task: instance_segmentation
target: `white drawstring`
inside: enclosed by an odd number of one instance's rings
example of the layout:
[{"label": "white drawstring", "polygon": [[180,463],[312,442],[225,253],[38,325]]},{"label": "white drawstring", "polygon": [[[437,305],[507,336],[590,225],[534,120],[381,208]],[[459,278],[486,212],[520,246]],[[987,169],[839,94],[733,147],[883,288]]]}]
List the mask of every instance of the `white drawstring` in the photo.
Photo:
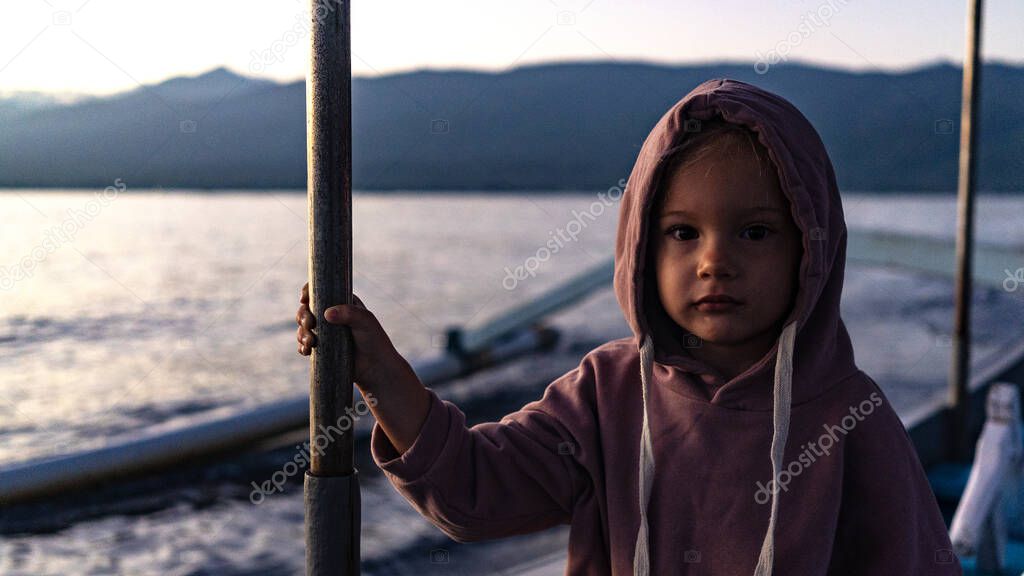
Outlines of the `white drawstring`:
[{"label": "white drawstring", "polygon": [[[637,535],[634,559],[634,576],[649,576],[650,570],[647,511],[655,468],[647,412],[648,389],[652,374],[653,344],[650,335],[646,335],[640,350],[641,376],[643,407],[643,417],[639,466],[639,490],[640,524]],[[796,329],[795,321],[784,328],[781,335],[776,360],[773,391],[773,434],[771,448],[773,479],[778,477],[782,461],[789,428],[792,379],[792,361]],[[754,576],[772,576],[774,561],[774,532],[778,514],[777,490],[773,490],[769,523],[755,570]]]},{"label": "white drawstring", "polygon": [[643,408],[643,415],[639,469],[639,490],[640,524],[637,537],[634,559],[634,576],[649,576],[649,571],[647,506],[649,502],[655,467],[648,420],[647,403],[649,382],[651,381],[653,345],[650,335],[646,335],[640,350],[641,376]]},{"label": "white drawstring", "polygon": [[[796,326],[795,322],[786,326],[783,330],[780,339],[775,370],[773,394],[773,420],[774,428],[771,447],[772,477],[773,481],[779,478],[789,426],[791,402],[792,360]],[[758,562],[753,576],[771,576],[773,572],[774,554],[774,533],[777,520],[778,502],[778,483],[773,483],[771,502],[770,520],[762,546]]]}]

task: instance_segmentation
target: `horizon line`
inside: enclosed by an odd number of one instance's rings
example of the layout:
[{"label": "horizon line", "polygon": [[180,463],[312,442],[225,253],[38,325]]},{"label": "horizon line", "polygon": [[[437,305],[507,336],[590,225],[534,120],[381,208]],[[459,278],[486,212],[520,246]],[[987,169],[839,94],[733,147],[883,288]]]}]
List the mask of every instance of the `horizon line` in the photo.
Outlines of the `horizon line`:
[{"label": "horizon line", "polygon": [[[728,58],[670,62],[644,58],[606,58],[593,58],[552,59],[518,64],[510,67],[494,68],[458,66],[417,66],[380,73],[353,73],[352,79],[377,79],[425,73],[460,73],[497,75],[518,70],[551,66],[592,65],[618,64],[623,65],[639,65],[664,68],[685,68],[690,67],[755,65],[756,60]],[[771,65],[774,67],[804,67],[851,74],[876,74],[899,75],[943,65],[961,68],[963,63],[950,58],[938,57],[916,63],[886,67],[878,66],[843,66],[794,58]],[[196,78],[223,70],[235,75],[283,85],[306,81],[305,76],[282,79],[240,71],[227,64],[213,65],[200,73],[178,73],[150,83],[142,83],[141,87],[151,87],[176,79]],[[54,90],[36,90],[28,89],[0,90],[0,98],[8,98],[20,94],[48,95],[81,98],[113,96],[137,90],[139,86],[111,92],[81,92]],[[1017,61],[995,57],[982,59],[982,64],[1024,67],[1024,59]]]}]

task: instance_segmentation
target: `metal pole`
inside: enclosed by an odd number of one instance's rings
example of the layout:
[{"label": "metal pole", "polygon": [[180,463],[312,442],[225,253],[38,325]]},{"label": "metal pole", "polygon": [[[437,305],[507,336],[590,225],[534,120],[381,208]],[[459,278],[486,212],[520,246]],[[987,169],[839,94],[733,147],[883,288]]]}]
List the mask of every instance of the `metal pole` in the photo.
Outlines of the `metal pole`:
[{"label": "metal pole", "polygon": [[951,411],[951,458],[962,460],[967,459],[971,450],[968,426],[968,393],[967,388],[970,351],[970,320],[974,202],[977,130],[978,124],[979,87],[981,71],[980,52],[982,9],[981,0],[968,0],[966,45],[963,68],[957,216],[958,220],[956,249],[957,269],[955,288],[955,313],[953,333],[952,363],[949,382]]},{"label": "metal pole", "polygon": [[309,228],[310,309],[318,320],[318,345],[311,354],[310,395],[310,467],[305,477],[306,573],[310,576],[359,575],[360,498],[358,477],[353,460],[353,423],[350,418],[353,395],[352,370],[352,335],[348,328],[323,321],[325,309],[336,304],[352,304],[351,145],[351,87],[350,2],[346,0],[310,0],[311,45],[306,95]]}]

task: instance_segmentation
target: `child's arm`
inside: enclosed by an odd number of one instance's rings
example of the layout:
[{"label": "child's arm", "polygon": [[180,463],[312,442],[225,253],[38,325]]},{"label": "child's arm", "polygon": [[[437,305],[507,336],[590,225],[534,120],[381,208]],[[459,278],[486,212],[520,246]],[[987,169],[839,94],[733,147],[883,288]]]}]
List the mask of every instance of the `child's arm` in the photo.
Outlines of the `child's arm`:
[{"label": "child's arm", "polygon": [[549,384],[542,399],[531,403],[495,422],[485,422],[467,428],[465,414],[453,403],[441,400],[430,389],[430,410],[419,437],[409,450],[399,455],[378,424],[374,426],[371,447],[374,459],[397,490],[429,520],[446,534],[458,541],[482,540],[534,532],[560,524],[570,524],[575,503],[595,491],[592,470],[596,470],[600,456],[594,426],[592,396],[588,391],[593,389],[590,367],[586,361]]},{"label": "child's arm", "polygon": [[839,518],[830,574],[857,575],[905,575],[962,576],[961,565],[953,552],[946,526],[932,490],[910,438],[900,419],[874,381],[866,375],[863,398],[875,393],[882,403],[853,428],[845,440],[844,455],[845,464]]},{"label": "child's arm", "polygon": [[[574,504],[581,490],[590,484],[588,474],[580,462],[581,457],[594,458],[599,450],[593,445],[597,435],[593,433],[593,375],[585,362],[550,385],[542,398],[497,421],[466,428],[464,414],[453,403],[441,400],[432,389],[425,388],[404,358],[397,352],[375,318],[356,297],[356,305],[332,307],[342,313],[328,322],[350,325],[355,341],[355,380],[377,418],[371,437],[372,456],[395,487],[418,511],[456,541],[488,539],[535,531],[570,521]],[[308,355],[316,344],[314,319],[308,308],[308,292],[305,287],[297,316],[299,353]]]},{"label": "child's arm", "polygon": [[548,386],[543,397],[504,417],[498,422],[488,422],[467,427],[464,413],[452,403],[441,399],[429,388],[430,409],[419,436],[408,450],[400,455],[378,424],[374,426],[371,441],[372,457],[399,492],[422,514],[454,540],[463,542],[496,538],[532,532],[571,522],[576,502],[595,490],[592,480],[599,456],[589,391],[593,389],[590,369],[585,359],[581,366],[567,373]]}]

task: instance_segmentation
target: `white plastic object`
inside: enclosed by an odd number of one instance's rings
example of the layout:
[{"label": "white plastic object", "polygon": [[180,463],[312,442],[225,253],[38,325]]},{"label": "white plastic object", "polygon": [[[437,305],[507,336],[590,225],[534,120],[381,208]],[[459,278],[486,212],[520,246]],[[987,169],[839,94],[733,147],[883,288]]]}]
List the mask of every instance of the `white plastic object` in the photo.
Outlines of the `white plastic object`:
[{"label": "white plastic object", "polygon": [[976,452],[968,482],[953,518],[950,530],[950,537],[957,554],[961,556],[976,556],[979,570],[1002,571],[1007,535],[1005,502],[1015,498],[1005,499],[1020,489],[1023,446],[1022,441],[1019,391],[1016,385],[1003,382],[992,383],[987,398],[985,423],[977,444]]}]

